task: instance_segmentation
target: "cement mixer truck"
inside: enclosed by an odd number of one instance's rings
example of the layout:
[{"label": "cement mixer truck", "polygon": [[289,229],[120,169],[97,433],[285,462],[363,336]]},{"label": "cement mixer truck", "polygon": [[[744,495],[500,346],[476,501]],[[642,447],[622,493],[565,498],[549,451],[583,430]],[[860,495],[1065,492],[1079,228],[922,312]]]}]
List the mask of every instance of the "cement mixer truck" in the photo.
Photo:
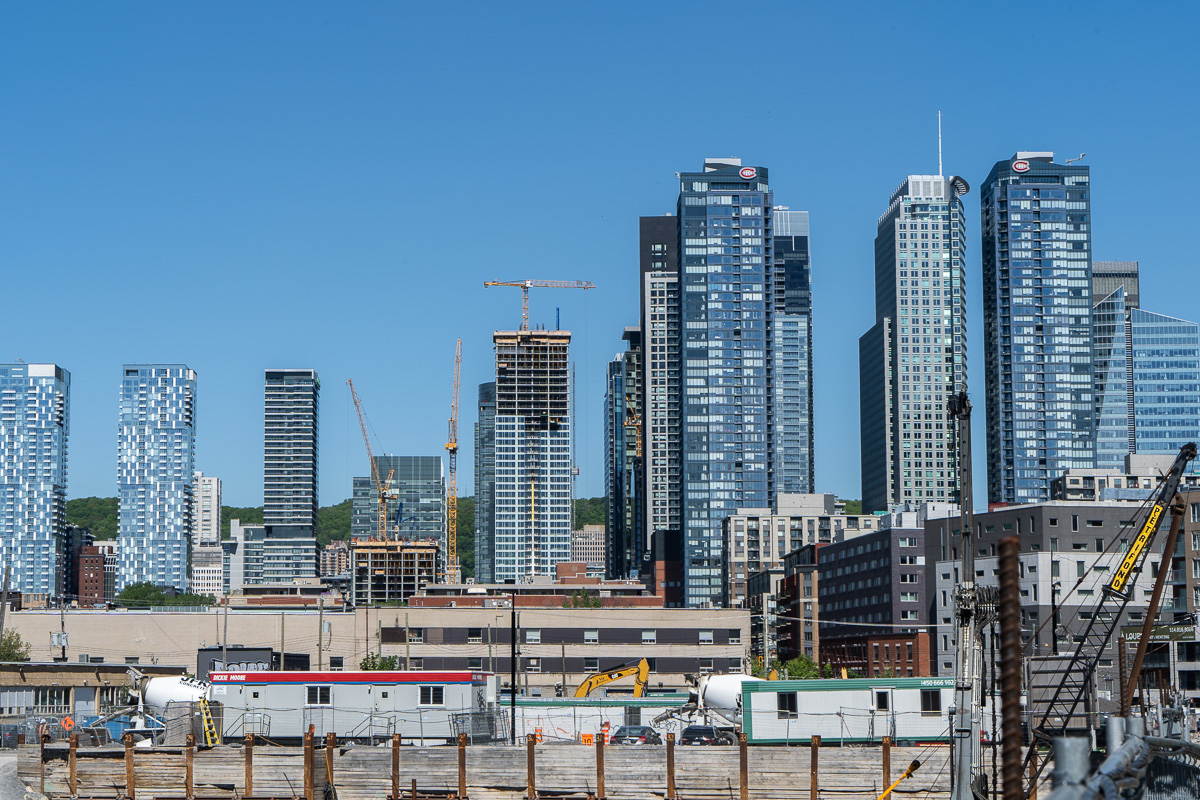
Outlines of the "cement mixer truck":
[{"label": "cement mixer truck", "polygon": [[667,710],[654,719],[654,724],[658,725],[673,719],[685,724],[700,724],[714,726],[728,744],[735,744],[742,725],[742,688],[745,683],[762,681],[763,679],[741,674],[709,674],[698,677],[689,674],[684,676],[690,685],[688,701],[680,707]]}]

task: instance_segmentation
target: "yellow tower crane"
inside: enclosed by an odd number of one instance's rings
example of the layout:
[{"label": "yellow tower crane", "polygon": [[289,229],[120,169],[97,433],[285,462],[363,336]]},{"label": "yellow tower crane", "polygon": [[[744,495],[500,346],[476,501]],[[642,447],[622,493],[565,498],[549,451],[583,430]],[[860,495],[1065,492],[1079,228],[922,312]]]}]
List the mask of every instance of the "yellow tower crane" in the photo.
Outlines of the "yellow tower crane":
[{"label": "yellow tower crane", "polygon": [[449,456],[447,511],[447,583],[456,584],[461,582],[461,572],[459,566],[457,551],[457,515],[456,466],[458,446],[457,434],[458,422],[461,361],[461,338],[456,345],[451,412],[448,423],[448,440],[445,446]]},{"label": "yellow tower crane", "polygon": [[379,516],[379,527],[378,534],[380,539],[386,539],[387,511],[390,486],[394,471],[390,471],[386,482],[381,480],[372,447],[365,418],[360,401],[351,378],[346,381],[350,389],[360,425],[369,460],[373,480],[378,492]]},{"label": "yellow tower crane", "polygon": [[522,322],[520,330],[524,331],[529,329],[529,288],[564,288],[589,289],[596,288],[594,284],[588,281],[561,281],[539,280],[525,280],[523,281],[485,281],[485,287],[500,286],[518,287],[522,289]]}]

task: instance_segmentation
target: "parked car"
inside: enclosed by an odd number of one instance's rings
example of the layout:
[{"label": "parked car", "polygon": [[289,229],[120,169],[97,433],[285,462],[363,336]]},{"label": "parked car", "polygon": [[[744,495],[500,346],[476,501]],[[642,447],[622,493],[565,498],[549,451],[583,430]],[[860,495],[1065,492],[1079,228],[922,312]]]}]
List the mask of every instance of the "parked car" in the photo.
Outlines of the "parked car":
[{"label": "parked car", "polygon": [[659,733],[649,726],[620,726],[612,737],[612,743],[626,745],[637,745],[641,744],[654,745],[662,744],[662,739]]},{"label": "parked car", "polygon": [[728,737],[724,735],[713,726],[697,725],[690,725],[683,730],[679,740],[679,745],[727,745],[731,743]]}]

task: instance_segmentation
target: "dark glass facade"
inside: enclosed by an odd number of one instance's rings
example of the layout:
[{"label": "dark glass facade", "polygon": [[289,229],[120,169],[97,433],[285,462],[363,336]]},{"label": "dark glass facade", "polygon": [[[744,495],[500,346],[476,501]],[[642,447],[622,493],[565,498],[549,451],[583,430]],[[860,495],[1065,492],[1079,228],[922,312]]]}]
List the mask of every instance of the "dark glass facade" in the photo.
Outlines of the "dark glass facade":
[{"label": "dark glass facade", "polygon": [[1069,469],[1092,469],[1094,461],[1095,412],[1092,342],[1090,179],[1088,166],[1054,164],[1053,153],[1021,152],[995,164],[981,189],[988,495],[989,502],[1028,503],[1049,500],[1050,479]]}]

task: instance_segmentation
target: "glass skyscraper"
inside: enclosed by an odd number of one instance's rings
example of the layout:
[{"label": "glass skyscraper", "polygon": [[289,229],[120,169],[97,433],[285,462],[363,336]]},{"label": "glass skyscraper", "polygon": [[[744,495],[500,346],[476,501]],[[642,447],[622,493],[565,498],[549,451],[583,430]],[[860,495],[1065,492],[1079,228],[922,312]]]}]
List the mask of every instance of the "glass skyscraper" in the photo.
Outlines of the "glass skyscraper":
[{"label": "glass skyscraper", "polygon": [[970,189],[962,178],[912,174],[892,193],[887,210],[878,220],[875,244],[875,287],[876,325],[860,338],[860,402],[863,512],[884,511],[898,503],[951,502],[957,499],[956,435],[946,416],[947,397],[967,387],[965,301],[965,217],[961,199]]},{"label": "glass skyscraper", "polygon": [[[444,560],[446,547],[446,486],[442,456],[376,456],[375,460],[380,480],[384,481],[391,493],[388,502],[388,535],[407,540],[433,539],[438,542]],[[351,535],[354,539],[378,536],[379,496],[372,476],[353,478],[351,525]]]},{"label": "glass skyscraper", "polygon": [[61,595],[63,588],[64,545],[66,533],[65,510],[67,480],[70,374],[56,364],[0,364],[0,561],[11,568],[9,589],[21,593]]},{"label": "glass skyscraper", "polygon": [[496,481],[495,441],[496,389],[495,381],[478,385],[478,416],[474,431],[474,444],[475,578],[478,583],[493,583],[495,485]]},{"label": "glass skyscraper", "polygon": [[146,582],[185,591],[189,588],[190,537],[195,509],[194,462],[197,373],[184,365],[124,365],[119,400],[118,444],[118,474],[120,562],[117,590],[136,583]]},{"label": "glass skyscraper", "polygon": [[264,525],[307,526],[315,535],[319,505],[318,492],[319,399],[320,382],[315,369],[267,369],[265,373],[264,408]]},{"label": "glass skyscraper", "polygon": [[1049,480],[1069,469],[1091,469],[1094,464],[1095,410],[1092,335],[1090,178],[1088,166],[1056,164],[1051,152],[1018,152],[1010,159],[995,163],[981,190],[988,502],[1027,503],[1049,500]]},{"label": "glass skyscraper", "polygon": [[770,385],[768,381],[769,315],[772,299],[773,240],[772,215],[773,200],[766,168],[741,165],[740,159],[708,159],[702,172],[681,173],[678,203],[683,383],[681,410],[684,585],[684,603],[690,607],[719,604],[722,596],[723,519],[743,507],[763,507],[770,504]]},{"label": "glass skyscraper", "polygon": [[772,396],[770,401],[772,448],[771,493],[815,493],[813,417],[812,304],[811,269],[809,247],[809,213],[780,206],[773,210],[773,267],[772,271],[770,347]]},{"label": "glass skyscraper", "polygon": [[640,328],[627,326],[624,336],[629,348],[609,362],[607,370],[604,415],[606,454],[605,484],[606,488],[605,572],[610,579],[638,578],[640,574],[643,554],[648,550],[643,522],[642,483],[643,444],[641,430],[642,341]]},{"label": "glass skyscraper", "polygon": [[[1108,291],[1093,307],[1093,339],[1095,370],[1096,468],[1122,470],[1126,453],[1176,455],[1183,444],[1200,440],[1200,325],[1138,308],[1137,262],[1098,262],[1093,281],[1093,296]],[[1124,266],[1123,274],[1116,278],[1112,263]]]}]

